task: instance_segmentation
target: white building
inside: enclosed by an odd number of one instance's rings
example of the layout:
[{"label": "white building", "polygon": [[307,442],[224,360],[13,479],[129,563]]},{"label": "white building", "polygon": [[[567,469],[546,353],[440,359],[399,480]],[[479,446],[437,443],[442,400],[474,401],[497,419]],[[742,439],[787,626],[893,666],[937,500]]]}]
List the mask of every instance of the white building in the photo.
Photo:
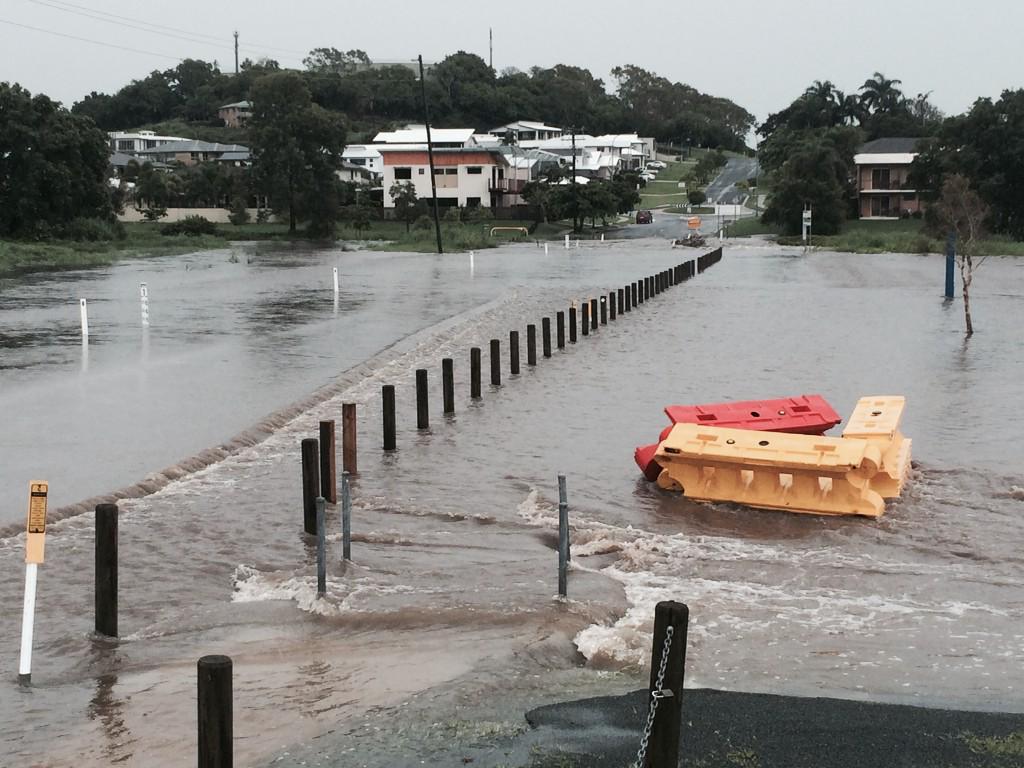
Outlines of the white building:
[{"label": "white building", "polygon": [[[474,129],[444,129],[432,128],[430,132],[430,140],[434,149],[457,148],[476,146],[476,142],[474,138]],[[425,147],[427,143],[427,134],[425,126],[411,126],[395,131],[378,133],[374,140],[373,145],[388,144],[406,145],[411,144],[421,144]]]},{"label": "white building", "polygon": [[118,131],[108,132],[109,143],[111,151],[134,154],[166,144],[190,140],[182,137],[156,135],[153,131],[144,131],[134,132],[122,132]]},{"label": "white building", "polygon": [[488,133],[500,139],[505,137],[509,133],[514,135],[517,143],[524,141],[544,141],[562,136],[564,132],[561,128],[550,126],[540,122],[528,121],[517,121],[490,130]]},{"label": "white building", "polygon": [[[481,147],[434,148],[434,175],[439,207],[493,207],[497,195],[492,194],[509,165],[499,151]],[[389,144],[376,147],[383,157],[383,200],[385,208],[394,208],[394,202],[389,190],[395,182],[412,184],[419,199],[432,200],[432,192],[428,152],[425,144]]]},{"label": "white building", "polygon": [[380,152],[372,145],[349,145],[344,148],[342,155],[343,161],[365,168],[371,175],[374,180],[380,179],[383,173],[383,161]]}]

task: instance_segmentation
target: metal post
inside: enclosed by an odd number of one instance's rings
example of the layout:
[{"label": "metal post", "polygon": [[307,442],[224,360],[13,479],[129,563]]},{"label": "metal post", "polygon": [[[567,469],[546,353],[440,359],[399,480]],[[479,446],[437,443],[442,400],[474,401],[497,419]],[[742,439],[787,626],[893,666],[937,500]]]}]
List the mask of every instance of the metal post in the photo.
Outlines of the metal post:
[{"label": "metal post", "polygon": [[952,231],[948,233],[946,247],[945,276],[945,291],[944,296],[948,299],[953,299],[955,295],[955,263],[956,233]]},{"label": "metal post", "polygon": [[542,317],[542,353],[545,358],[550,358],[552,353],[551,338],[551,325],[549,317]]},{"label": "metal post", "polygon": [[444,415],[454,413],[455,409],[454,392],[454,373],[453,368],[454,364],[452,358],[443,358],[442,363],[443,406]]},{"label": "metal post", "polygon": [[315,437],[301,440],[304,532],[310,535],[316,535],[316,499],[320,494],[318,441]]},{"label": "metal post", "polygon": [[337,504],[336,468],[335,427],[335,420],[322,420],[319,424],[320,493],[329,503]]},{"label": "metal post", "polygon": [[388,451],[396,450],[397,445],[396,439],[395,389],[394,385],[382,385],[382,392],[383,450]]},{"label": "metal post", "polygon": [[197,665],[198,693],[198,768],[233,768],[232,661],[228,656],[212,655],[200,658]]},{"label": "metal post", "polygon": [[417,429],[422,430],[429,429],[429,410],[428,387],[428,371],[425,369],[417,369],[415,373],[415,384],[417,415]]},{"label": "metal post", "polygon": [[343,470],[355,475],[357,471],[357,413],[355,403],[342,403],[342,462]]},{"label": "metal post", "polygon": [[481,350],[477,346],[470,349],[471,387],[471,399],[481,399]]},{"label": "metal post", "polygon": [[326,523],[325,518],[325,507],[326,503],[324,497],[317,497],[316,502],[317,526],[317,595],[319,599],[324,596],[326,592],[326,570],[325,527]]},{"label": "metal post", "polygon": [[98,504],[95,509],[95,589],[94,598],[95,620],[95,630],[97,634],[112,637],[118,637],[118,508],[116,504]]},{"label": "metal post", "polygon": [[[650,687],[651,697],[649,706],[657,702],[657,711],[651,728],[643,768],[663,768],[678,765],[678,760],[681,714],[688,622],[688,606],[674,601],[663,601],[656,605],[653,636]],[[668,635],[671,635],[667,660],[662,669],[662,659]]]},{"label": "metal post", "polygon": [[519,375],[520,371],[520,355],[519,332],[514,330],[509,332],[510,375]]},{"label": "metal post", "polygon": [[501,382],[501,378],[500,341],[493,338],[490,342],[490,381],[492,386],[500,386]]},{"label": "metal post", "polygon": [[348,472],[342,471],[342,478],[341,493],[342,513],[341,517],[342,523],[343,560],[347,561],[351,561],[351,495]]},{"label": "metal post", "polygon": [[558,349],[564,349],[565,345],[565,315],[564,311],[556,311],[556,343]]}]

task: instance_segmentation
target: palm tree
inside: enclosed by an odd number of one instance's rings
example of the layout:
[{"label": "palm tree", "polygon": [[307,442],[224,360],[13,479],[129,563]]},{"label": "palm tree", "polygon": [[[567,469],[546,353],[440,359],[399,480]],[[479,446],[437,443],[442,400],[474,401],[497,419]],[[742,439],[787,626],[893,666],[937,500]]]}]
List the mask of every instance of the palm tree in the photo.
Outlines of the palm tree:
[{"label": "palm tree", "polygon": [[897,87],[902,81],[898,79],[889,79],[879,72],[875,72],[873,76],[864,82],[860,89],[861,93],[860,100],[865,109],[871,112],[892,112],[903,100],[902,91]]}]

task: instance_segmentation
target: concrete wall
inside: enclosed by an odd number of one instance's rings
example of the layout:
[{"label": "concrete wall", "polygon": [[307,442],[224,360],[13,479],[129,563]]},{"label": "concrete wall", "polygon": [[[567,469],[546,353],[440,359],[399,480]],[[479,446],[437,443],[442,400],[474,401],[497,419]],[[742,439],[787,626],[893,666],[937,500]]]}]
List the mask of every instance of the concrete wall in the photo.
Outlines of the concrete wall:
[{"label": "concrete wall", "polygon": [[[215,223],[229,223],[229,210],[222,208],[167,208],[167,215],[158,221],[165,223],[179,221],[189,216],[201,216]],[[124,213],[118,216],[119,220],[125,222],[136,222],[145,221],[145,216],[139,211],[132,207],[126,206]],[[250,221],[255,222],[258,210],[254,208],[249,208]],[[275,220],[271,216],[271,221]]]}]

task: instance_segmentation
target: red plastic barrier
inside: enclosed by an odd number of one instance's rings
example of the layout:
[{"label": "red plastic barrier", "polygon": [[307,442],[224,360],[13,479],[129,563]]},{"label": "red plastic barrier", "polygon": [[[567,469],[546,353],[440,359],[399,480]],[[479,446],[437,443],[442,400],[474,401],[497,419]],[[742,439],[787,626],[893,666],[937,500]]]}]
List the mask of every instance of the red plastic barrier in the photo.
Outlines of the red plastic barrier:
[{"label": "red plastic barrier", "polygon": [[732,428],[819,435],[840,423],[842,419],[821,395],[805,395],[799,397],[752,401],[742,401],[688,406],[680,405],[667,406],[664,410],[673,424],[682,423],[692,423]]},{"label": "red plastic barrier", "polygon": [[647,480],[652,482],[656,481],[662,469],[661,466],[653,460],[660,443],[656,443],[651,445],[636,447],[634,456],[636,463]]}]

